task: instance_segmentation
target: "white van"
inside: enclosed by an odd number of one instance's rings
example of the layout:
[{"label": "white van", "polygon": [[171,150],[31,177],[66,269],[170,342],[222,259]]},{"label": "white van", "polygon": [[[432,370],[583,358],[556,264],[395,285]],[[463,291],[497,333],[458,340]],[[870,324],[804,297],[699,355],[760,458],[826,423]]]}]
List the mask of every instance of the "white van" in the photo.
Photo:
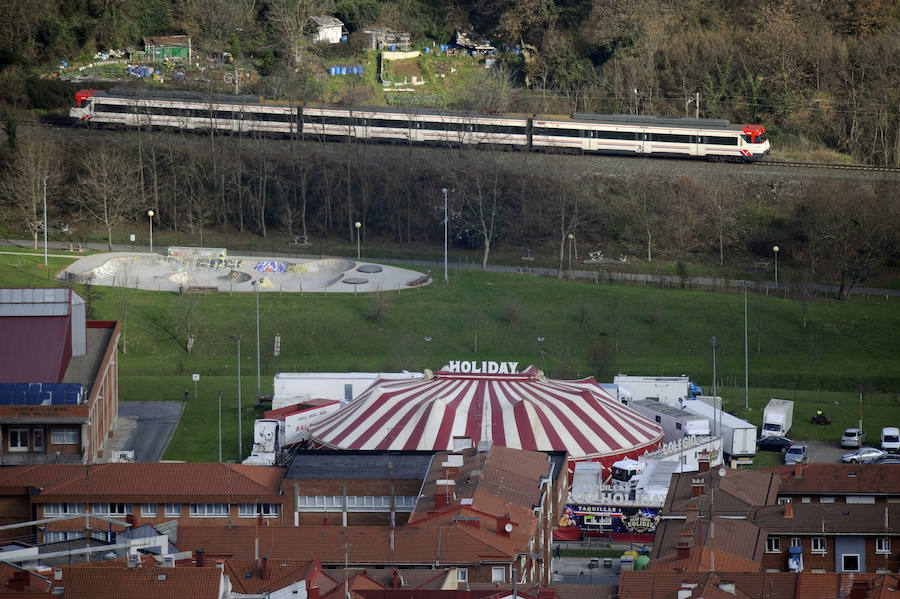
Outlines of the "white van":
[{"label": "white van", "polygon": [[881,448],[882,450],[895,453],[900,452],[900,429],[897,427],[883,427],[881,434]]}]

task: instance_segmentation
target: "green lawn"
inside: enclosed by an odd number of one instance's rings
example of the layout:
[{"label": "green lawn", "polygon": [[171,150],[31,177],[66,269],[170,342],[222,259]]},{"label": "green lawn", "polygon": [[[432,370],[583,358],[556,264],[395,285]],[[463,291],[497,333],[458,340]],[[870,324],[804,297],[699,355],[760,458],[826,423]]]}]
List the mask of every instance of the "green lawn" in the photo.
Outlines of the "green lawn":
[{"label": "green lawn", "polygon": [[[899,422],[900,350],[891,333],[900,329],[900,301],[816,301],[809,306],[807,327],[802,327],[800,303],[764,295],[750,297],[750,414],[743,414],[743,296],[686,290],[603,285],[474,271],[452,273],[449,287],[442,284],[380,295],[260,293],[262,393],[271,392],[273,374],[286,371],[369,371],[422,370],[426,336],[432,337],[428,366],[435,368],[452,359],[513,360],[523,365],[542,363],[536,337],[545,337],[543,363],[548,375],[565,379],[592,375],[609,382],[616,373],[659,375],[687,374],[711,392],[712,364],[711,335],[718,337],[717,374],[727,408],[759,424],[763,407],[771,396],[796,400],[793,438],[830,438],[858,420],[859,389],[865,392],[864,415],[867,422]],[[244,450],[249,446],[256,394],[255,303],[253,294],[185,295],[94,287],[90,292],[78,285],[78,291],[88,299],[91,318],[126,320],[127,353],[119,355],[121,400],[182,400],[186,389],[193,393],[192,373],[200,373],[199,398],[188,400],[182,421],[165,459],[214,460],[217,454],[217,391],[223,389],[223,458],[237,458],[236,377],[237,347],[228,335],[243,334],[242,359]],[[43,268],[43,255],[0,256],[0,284],[7,286],[57,285],[50,276],[70,261],[52,257],[49,271]],[[807,419],[820,405],[835,422],[829,427],[813,427]],[[184,349],[189,329],[197,340],[191,354]],[[281,356],[273,356],[274,333],[281,334]]]}]

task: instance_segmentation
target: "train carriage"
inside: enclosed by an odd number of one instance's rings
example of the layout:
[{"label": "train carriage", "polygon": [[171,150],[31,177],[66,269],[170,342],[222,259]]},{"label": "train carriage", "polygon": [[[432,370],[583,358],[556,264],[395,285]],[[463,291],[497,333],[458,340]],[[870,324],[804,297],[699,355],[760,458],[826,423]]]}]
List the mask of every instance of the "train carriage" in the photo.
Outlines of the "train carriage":
[{"label": "train carriage", "polygon": [[264,102],[253,96],[205,96],[194,92],[114,90],[107,92],[79,90],[69,116],[85,121],[129,127],[141,125],[185,129],[213,129],[237,132],[263,132],[278,135],[300,134],[311,139],[333,139],[346,138],[440,145],[480,145],[542,151],[570,151],[582,153],[610,153],[655,156],[682,156],[750,161],[760,159],[769,152],[769,143],[762,125],[737,125],[724,120],[667,118],[666,117],[577,113],[570,117],[557,116],[491,115],[384,108],[366,108],[356,109],[301,106]]}]

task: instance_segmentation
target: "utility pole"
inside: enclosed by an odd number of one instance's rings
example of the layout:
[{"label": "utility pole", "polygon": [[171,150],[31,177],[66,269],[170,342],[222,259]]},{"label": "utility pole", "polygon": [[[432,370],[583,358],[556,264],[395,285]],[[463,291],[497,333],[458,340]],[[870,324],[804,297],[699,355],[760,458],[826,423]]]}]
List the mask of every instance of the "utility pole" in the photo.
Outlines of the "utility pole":
[{"label": "utility pole", "polygon": [[218,462],[222,463],[222,417],[221,412],[222,398],[223,392],[221,389],[218,394]]},{"label": "utility pole", "polygon": [[716,373],[716,358],[717,340],[715,336],[711,337],[712,348],[713,384],[714,419],[717,421],[714,424],[715,436],[719,436],[719,431],[717,411],[721,409],[718,403]]},{"label": "utility pole", "polygon": [[747,292],[747,285],[745,282],[744,287],[744,325],[745,357],[745,410],[749,410],[749,381],[748,358],[748,315]]},{"label": "utility pole", "polygon": [[43,218],[44,240],[44,266],[48,267],[48,248],[47,211],[47,184],[48,176],[44,176],[42,179],[43,189]]},{"label": "utility pole", "polygon": [[444,251],[444,280],[446,285],[448,279],[448,220],[448,188],[442,188],[442,192],[444,197]]}]

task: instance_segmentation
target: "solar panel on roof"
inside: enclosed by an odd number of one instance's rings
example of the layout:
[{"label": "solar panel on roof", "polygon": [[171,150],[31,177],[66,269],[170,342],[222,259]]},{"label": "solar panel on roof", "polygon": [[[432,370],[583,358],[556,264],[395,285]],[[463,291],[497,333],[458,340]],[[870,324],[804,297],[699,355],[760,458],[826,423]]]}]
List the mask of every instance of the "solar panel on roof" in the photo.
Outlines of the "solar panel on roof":
[{"label": "solar panel on roof", "polygon": [[25,393],[16,391],[18,392],[13,392],[12,405],[25,405]]},{"label": "solar panel on roof", "polygon": [[15,383],[14,386],[14,391],[17,392],[27,392],[28,390],[28,384],[26,383]]},{"label": "solar panel on roof", "polygon": [[28,383],[28,388],[29,392],[40,392],[41,390],[41,384],[39,383],[30,383],[29,385]]},{"label": "solar panel on roof", "polygon": [[0,405],[11,405],[12,399],[13,394],[11,390],[0,390]]}]

